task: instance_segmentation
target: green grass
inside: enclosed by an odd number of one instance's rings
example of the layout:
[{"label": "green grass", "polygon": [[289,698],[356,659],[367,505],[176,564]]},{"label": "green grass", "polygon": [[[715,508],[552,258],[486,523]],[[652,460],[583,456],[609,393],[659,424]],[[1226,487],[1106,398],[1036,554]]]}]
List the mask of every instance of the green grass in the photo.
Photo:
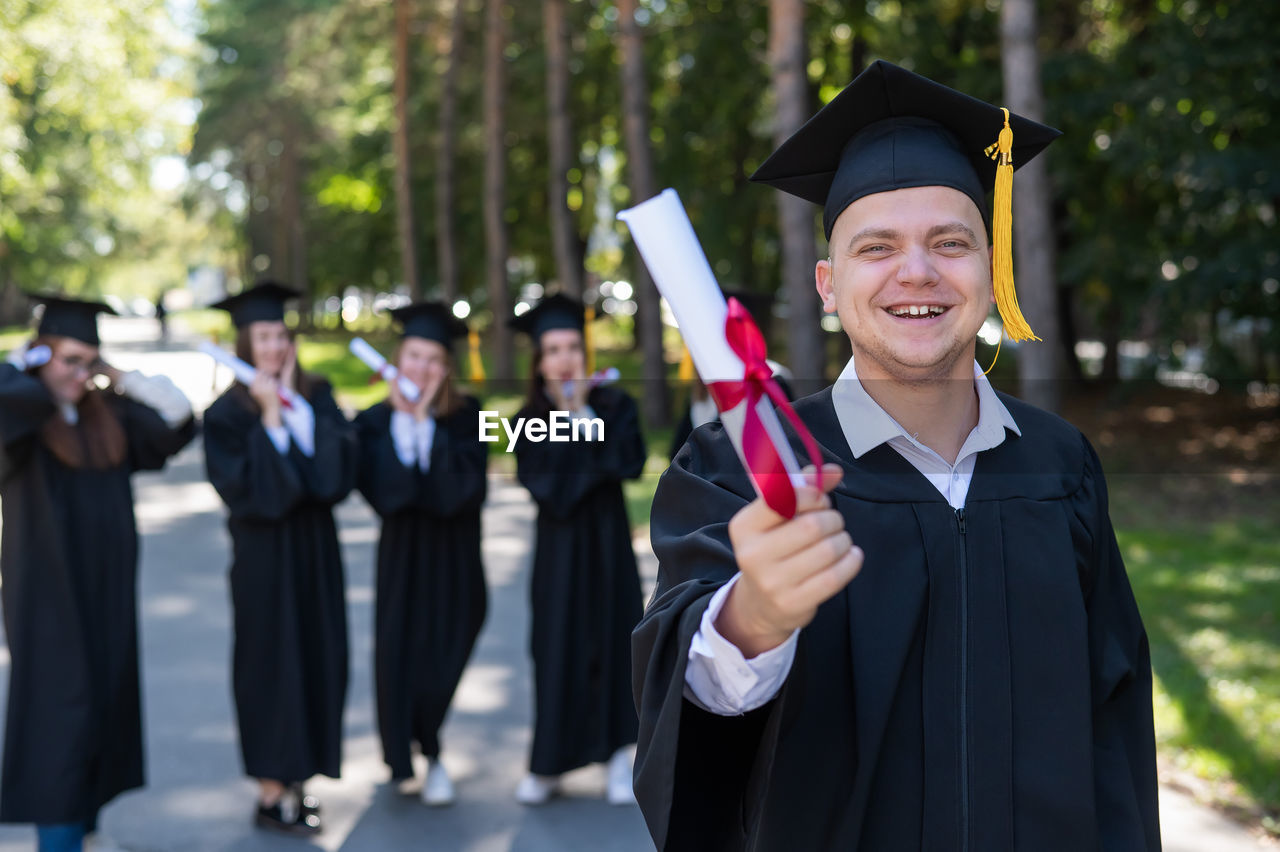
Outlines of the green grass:
[{"label": "green grass", "polygon": [[1166,526],[1121,529],[1117,533],[1149,636],[1156,682],[1155,706],[1158,747],[1163,757],[1174,765],[1212,783],[1213,796],[1222,802],[1280,814],[1280,533],[1274,523],[1249,519],[1219,522],[1203,529]]}]

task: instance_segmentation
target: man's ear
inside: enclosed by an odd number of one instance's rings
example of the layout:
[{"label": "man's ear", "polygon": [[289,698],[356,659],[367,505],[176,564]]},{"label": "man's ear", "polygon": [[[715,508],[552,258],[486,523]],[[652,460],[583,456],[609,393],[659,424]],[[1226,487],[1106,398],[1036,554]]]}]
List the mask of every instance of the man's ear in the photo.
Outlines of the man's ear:
[{"label": "man's ear", "polygon": [[821,299],[824,312],[829,313],[836,313],[836,304],[833,279],[834,275],[834,268],[830,258],[817,261],[815,269],[815,285],[817,292]]}]

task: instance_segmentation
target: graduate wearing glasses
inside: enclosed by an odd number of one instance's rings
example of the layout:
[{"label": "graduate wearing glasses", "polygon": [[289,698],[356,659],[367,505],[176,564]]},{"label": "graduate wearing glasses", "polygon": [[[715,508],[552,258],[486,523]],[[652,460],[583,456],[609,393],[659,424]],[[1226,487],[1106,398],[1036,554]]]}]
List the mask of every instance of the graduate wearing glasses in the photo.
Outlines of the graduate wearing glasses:
[{"label": "graduate wearing glasses", "polygon": [[[160,469],[196,435],[189,401],[166,377],[119,371],[100,358],[97,314],[115,312],[102,303],[39,295],[44,307],[35,339],[17,348],[0,367],[0,504],[3,508],[0,570],[10,665],[3,771],[0,781],[0,821],[36,823],[41,852],[81,849],[85,835],[94,831],[100,809],[118,794],[144,784],[143,743],[139,689],[136,600],[138,545],[131,480],[133,472]],[[103,390],[90,381],[97,376],[107,380]]]}]

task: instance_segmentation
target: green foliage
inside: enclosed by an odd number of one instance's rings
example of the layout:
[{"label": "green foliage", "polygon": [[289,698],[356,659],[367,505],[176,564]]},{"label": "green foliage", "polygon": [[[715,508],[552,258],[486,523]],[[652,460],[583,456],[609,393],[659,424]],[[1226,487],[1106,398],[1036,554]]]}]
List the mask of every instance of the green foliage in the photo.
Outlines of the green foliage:
[{"label": "green foliage", "polygon": [[[149,185],[155,157],[176,153],[183,135],[180,98],[185,95],[184,43],[159,0],[104,4],[87,0],[11,0],[0,5],[0,56],[5,57],[0,78],[0,295],[9,295],[0,309],[26,306],[12,296],[14,289],[115,290],[108,280],[122,256],[155,258],[174,226],[173,203]],[[172,284],[173,271],[134,267],[133,292]]]},{"label": "green foliage", "polygon": [[1275,240],[1276,205],[1280,197],[1280,143],[1276,135],[1275,94],[1280,88],[1280,68],[1274,61],[1274,35],[1280,27],[1280,9],[1274,5],[1163,1],[1152,4],[1080,3],[1046,22],[1046,39],[1055,46],[1044,67],[1049,116],[1068,133],[1053,149],[1050,162],[1060,190],[1061,278],[1074,291],[1086,320],[1100,327],[1112,313],[1122,334],[1166,344],[1176,340],[1200,343],[1218,357],[1213,369],[1223,379],[1244,370],[1266,371],[1225,361],[1222,337],[1239,321],[1263,320],[1257,345],[1262,352],[1280,350],[1280,253]]}]

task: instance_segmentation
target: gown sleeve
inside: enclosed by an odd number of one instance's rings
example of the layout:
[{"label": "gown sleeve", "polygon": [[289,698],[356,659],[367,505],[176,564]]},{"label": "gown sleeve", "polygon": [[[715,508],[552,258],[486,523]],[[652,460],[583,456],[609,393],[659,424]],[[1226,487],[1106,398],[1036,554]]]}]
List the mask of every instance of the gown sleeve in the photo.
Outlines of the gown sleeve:
[{"label": "gown sleeve", "polygon": [[234,518],[259,521],[276,521],[285,517],[306,495],[304,483],[295,463],[289,456],[295,454],[301,458],[301,453],[292,448],[289,455],[281,455],[275,448],[254,409],[242,407],[233,395],[223,395],[206,413],[204,420],[204,435],[206,466],[209,479]]},{"label": "gown sleeve", "polygon": [[413,470],[419,481],[416,498],[416,507],[438,517],[450,517],[478,508],[484,501],[487,484],[486,473],[488,457],[487,444],[479,442],[478,425],[479,404],[474,398],[466,397],[459,409],[445,420],[438,421],[432,444],[430,464],[426,474]]},{"label": "gown sleeve", "polygon": [[637,478],[642,472],[646,459],[646,449],[640,428],[637,405],[628,395],[612,388],[600,388],[593,392],[588,401],[604,423],[604,441],[554,442],[546,440],[536,443],[523,438],[516,444],[517,477],[539,505],[540,509],[557,518],[569,518],[583,499],[602,483]]},{"label": "gown sleeve", "polygon": [[1152,698],[1152,674],[1148,641],[1109,518],[1106,485],[1097,455],[1086,442],[1086,464],[1083,483],[1075,502],[1077,515],[1093,537],[1093,548],[1084,567],[1093,707],[1094,788],[1101,848],[1107,852],[1126,850],[1160,850],[1160,841]]},{"label": "gown sleeve", "polygon": [[359,451],[355,429],[337,405],[328,384],[321,381],[311,396],[310,402],[314,412],[315,434],[315,451],[313,456],[307,457],[292,443],[287,456],[300,473],[301,483],[307,498],[313,501],[333,505],[343,500],[355,486],[357,461]]},{"label": "gown sleeve", "polygon": [[125,397],[117,397],[117,413],[121,420],[127,439],[129,465],[131,471],[161,469],[169,458],[177,453],[195,437],[196,427],[193,415],[171,428],[157,411],[141,403]]},{"label": "gown sleeve", "polygon": [[0,480],[7,478],[9,474],[23,463],[41,426],[57,412],[54,402],[41,380],[7,363],[0,363]]},{"label": "gown sleeve", "polygon": [[356,487],[379,516],[384,518],[403,510],[413,504],[417,487],[415,471],[402,463],[397,454],[390,431],[389,410],[385,404],[378,404],[360,413],[353,422],[358,441],[359,457],[357,468]]},{"label": "gown sleeve", "polygon": [[640,719],[635,786],[636,796],[659,849],[741,849],[751,785],[758,759],[769,754],[776,735],[776,700],[741,716],[718,716],[697,707],[683,695],[690,644],[714,592],[731,579],[737,570],[728,535],[729,518],[756,496],[722,427],[719,423],[695,431],[658,484],[651,515],[651,538],[660,565],[654,597],[633,635],[633,691]]}]

